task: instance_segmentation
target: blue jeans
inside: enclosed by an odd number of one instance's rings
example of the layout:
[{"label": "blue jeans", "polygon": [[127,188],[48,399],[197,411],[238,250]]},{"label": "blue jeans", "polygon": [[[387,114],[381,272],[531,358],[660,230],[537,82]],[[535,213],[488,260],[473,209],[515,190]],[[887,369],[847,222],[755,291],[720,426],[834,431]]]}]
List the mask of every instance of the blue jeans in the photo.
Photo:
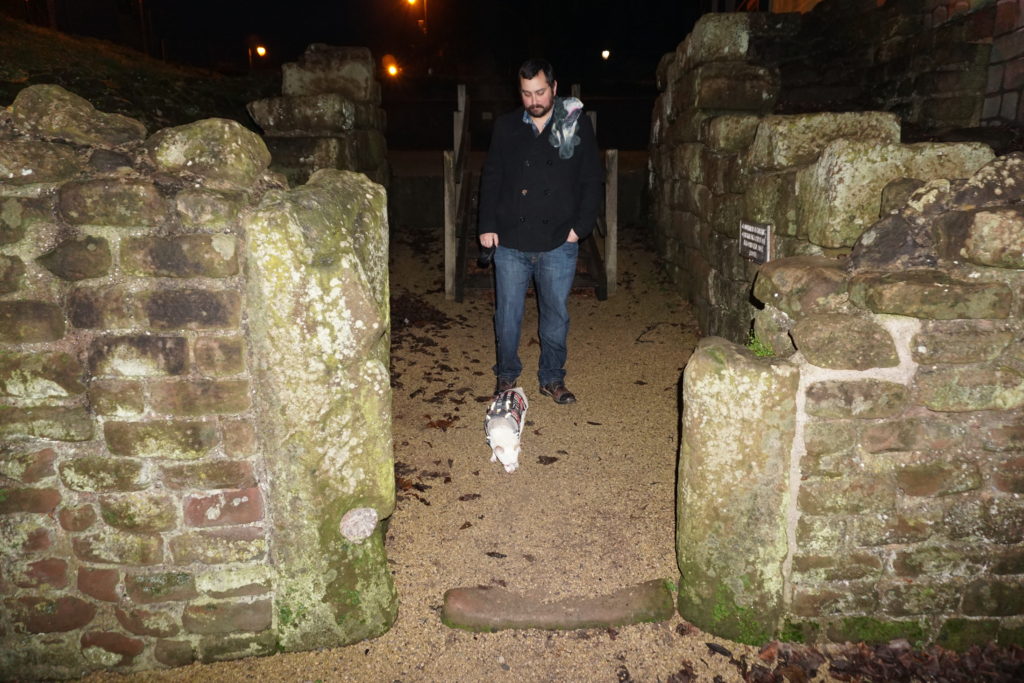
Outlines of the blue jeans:
[{"label": "blue jeans", "polygon": [[553,250],[544,252],[528,252],[497,246],[494,256],[496,279],[496,301],[495,324],[497,360],[493,370],[500,380],[515,381],[521,373],[522,365],[518,351],[526,295],[532,278],[534,282],[539,308],[539,332],[541,352],[538,373],[539,382],[541,386],[564,380],[569,320],[567,301],[575,275],[578,250],[578,243],[566,242]]}]

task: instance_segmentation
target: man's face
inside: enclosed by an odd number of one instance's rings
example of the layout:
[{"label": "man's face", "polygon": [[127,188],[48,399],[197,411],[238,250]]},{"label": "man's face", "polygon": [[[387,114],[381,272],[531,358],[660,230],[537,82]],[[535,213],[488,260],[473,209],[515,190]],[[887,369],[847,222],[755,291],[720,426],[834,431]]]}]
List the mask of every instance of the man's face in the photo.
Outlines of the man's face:
[{"label": "man's face", "polygon": [[532,118],[544,118],[552,108],[557,86],[557,81],[549,84],[543,72],[539,72],[536,76],[530,79],[520,78],[522,104]]}]

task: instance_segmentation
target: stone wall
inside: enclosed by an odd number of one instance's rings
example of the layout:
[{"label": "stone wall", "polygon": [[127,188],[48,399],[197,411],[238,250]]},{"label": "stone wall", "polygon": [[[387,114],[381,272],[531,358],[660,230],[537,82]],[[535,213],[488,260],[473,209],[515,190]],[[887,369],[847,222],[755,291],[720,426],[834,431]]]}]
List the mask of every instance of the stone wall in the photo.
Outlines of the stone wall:
[{"label": "stone wall", "polygon": [[899,185],[889,186],[903,177],[923,181],[941,177],[966,178],[994,156],[990,148],[980,143],[900,143],[900,121],[891,112],[825,112],[783,115],[771,115],[782,90],[778,67],[779,50],[801,33],[801,22],[795,15],[705,14],[675,52],[664,56],[658,71],[660,94],[653,114],[649,172],[652,214],[657,245],[671,276],[694,304],[703,333],[745,342],[757,305],[749,296],[756,266],[739,255],[738,240],[741,221],[770,225],[773,232],[770,258],[815,254],[838,258],[848,253],[858,236],[882,214],[885,188],[898,195]]},{"label": "stone wall", "polygon": [[985,125],[1024,124],[1024,111],[1020,107],[1024,20],[1021,0],[890,0],[881,4],[874,1],[826,0],[802,17],[799,30],[772,55],[780,69],[783,90],[779,100],[779,111],[788,112],[880,109],[894,112],[921,134]]},{"label": "stone wall", "polygon": [[386,120],[381,104],[381,88],[375,77],[376,67],[368,49],[359,47],[338,47],[312,43],[299,61],[282,65],[282,96],[254,101],[248,104],[249,114],[264,131],[267,144],[272,154],[272,169],[282,173],[293,183],[302,183],[317,169],[344,169],[363,173],[372,180],[386,186],[388,182],[387,145],[384,135]]},{"label": "stone wall", "polygon": [[758,358],[744,348],[720,338],[704,338],[685,370],[682,450],[679,467],[678,554],[682,575],[679,604],[682,615],[712,632],[755,644],[774,636],[794,640],[928,641],[959,649],[984,642],[1024,645],[1024,330],[1024,153],[995,159],[965,181],[937,179],[915,189],[909,199],[859,237],[845,263],[822,256],[799,256],[772,261],[761,268],[752,293],[765,307],[759,314],[759,333],[777,350],[774,357]]},{"label": "stone wall", "polygon": [[349,643],[384,632],[395,618],[396,598],[384,557],[382,521],[393,509],[388,342],[387,227],[383,190],[359,174],[321,170],[304,186],[289,190],[281,177],[266,171],[271,158],[263,140],[233,121],[209,119],[150,135],[133,119],[103,113],[57,86],[26,87],[0,116],[0,527],[0,669],[6,678],[67,678],[98,669],[130,671]]}]

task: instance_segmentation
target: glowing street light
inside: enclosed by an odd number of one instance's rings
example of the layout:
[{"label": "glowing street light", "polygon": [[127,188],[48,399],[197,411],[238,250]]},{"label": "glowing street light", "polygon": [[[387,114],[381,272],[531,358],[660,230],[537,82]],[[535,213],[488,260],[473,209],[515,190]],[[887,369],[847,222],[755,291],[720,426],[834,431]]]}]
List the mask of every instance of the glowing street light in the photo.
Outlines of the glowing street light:
[{"label": "glowing street light", "polygon": [[267,50],[265,46],[261,45],[257,45],[255,49],[257,55],[262,58],[267,56]]},{"label": "glowing street light", "polygon": [[396,78],[400,74],[401,70],[394,56],[390,54],[385,54],[381,60],[382,65],[385,72],[390,78]]},{"label": "glowing street light", "polygon": [[[427,32],[427,0],[422,0],[423,8],[423,18],[416,21],[425,35]],[[415,6],[420,0],[406,0],[409,6]]]},{"label": "glowing street light", "polygon": [[606,61],[610,58],[610,54],[611,54],[609,50],[606,49],[601,51],[601,58]]}]

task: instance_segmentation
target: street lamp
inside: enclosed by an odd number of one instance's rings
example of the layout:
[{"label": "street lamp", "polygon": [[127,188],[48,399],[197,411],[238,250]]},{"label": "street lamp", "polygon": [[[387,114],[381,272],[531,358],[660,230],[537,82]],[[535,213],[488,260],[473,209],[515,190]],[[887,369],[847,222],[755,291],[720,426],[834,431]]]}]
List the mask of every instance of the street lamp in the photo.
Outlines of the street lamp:
[{"label": "street lamp", "polygon": [[[416,21],[425,35],[427,32],[427,0],[422,0],[423,8],[423,18]],[[411,6],[416,5],[419,0],[407,0],[407,3]]]}]

